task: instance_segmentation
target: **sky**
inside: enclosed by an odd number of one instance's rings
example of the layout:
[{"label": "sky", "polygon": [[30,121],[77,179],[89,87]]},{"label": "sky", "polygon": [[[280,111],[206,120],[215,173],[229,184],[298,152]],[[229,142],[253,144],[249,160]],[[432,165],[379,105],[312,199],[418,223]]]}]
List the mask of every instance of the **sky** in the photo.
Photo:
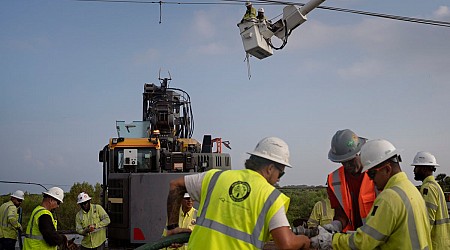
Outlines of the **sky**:
[{"label": "sky", "polygon": [[[3,0],[0,4],[0,120],[0,180],[40,183],[46,187],[59,186],[67,192],[75,182],[97,183],[102,181],[102,168],[98,160],[98,153],[116,133],[115,120],[130,121],[141,120],[143,83],[159,83],[157,75],[173,78],[169,86],[182,89],[190,93],[195,123],[194,138],[201,141],[204,133],[230,141],[232,149],[223,151],[232,155],[232,169],[243,169],[245,161],[259,140],[268,136],[278,136],[288,143],[291,155],[290,161],[293,166],[280,181],[280,185],[325,185],[326,175],[340,166],[327,159],[331,139],[337,130],[350,129],[362,137],[387,139],[402,151],[402,168],[414,184],[411,163],[417,151],[428,151],[434,154],[441,166],[436,173],[450,174],[450,111],[450,28],[403,22],[353,14],[317,9],[308,14],[308,21],[293,31],[284,49],[275,51],[273,56],[264,59],[250,58],[250,80],[241,39],[237,25],[246,10],[243,4],[163,4],[161,10],[158,4],[95,2],[64,0]],[[328,6],[450,22],[450,5],[448,1],[335,0],[322,3]],[[20,189],[34,193],[43,192],[43,187],[0,183],[0,195]],[[279,20],[283,5],[261,6],[265,7],[267,18]],[[224,3],[214,0],[201,3]]]}]

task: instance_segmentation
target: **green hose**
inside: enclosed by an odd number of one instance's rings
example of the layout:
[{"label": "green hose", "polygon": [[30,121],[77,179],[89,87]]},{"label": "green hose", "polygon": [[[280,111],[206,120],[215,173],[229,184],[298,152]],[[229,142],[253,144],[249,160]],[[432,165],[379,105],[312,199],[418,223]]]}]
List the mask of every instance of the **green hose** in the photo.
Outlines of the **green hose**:
[{"label": "green hose", "polygon": [[158,241],[147,243],[135,249],[136,250],[157,250],[163,248],[170,247],[172,243],[177,243],[182,244],[186,243],[189,241],[190,233],[178,233],[180,234],[176,234],[161,238]]}]

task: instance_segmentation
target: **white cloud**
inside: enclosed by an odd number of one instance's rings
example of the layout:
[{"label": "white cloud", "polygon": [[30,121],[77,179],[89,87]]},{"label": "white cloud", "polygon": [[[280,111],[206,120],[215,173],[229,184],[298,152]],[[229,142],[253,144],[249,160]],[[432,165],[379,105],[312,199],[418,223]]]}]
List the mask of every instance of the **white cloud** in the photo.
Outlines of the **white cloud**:
[{"label": "white cloud", "polygon": [[208,43],[203,45],[199,45],[191,49],[191,53],[196,55],[200,54],[205,55],[222,55],[226,53],[227,49],[223,44],[219,43],[216,43],[212,42],[214,43]]},{"label": "white cloud", "polygon": [[147,64],[158,61],[160,57],[160,54],[158,50],[151,48],[149,49],[148,49],[142,53],[135,55],[132,60],[134,64],[138,65]]},{"label": "white cloud", "polygon": [[41,160],[36,158],[33,154],[31,150],[32,149],[26,149],[25,152],[24,157],[23,157],[26,164],[28,164],[32,167],[37,167],[41,168],[45,166],[44,162]]},{"label": "white cloud", "polygon": [[448,6],[440,6],[435,12],[434,10],[433,16],[437,18],[444,18],[442,19],[449,18],[450,16],[450,10]]},{"label": "white cloud", "polygon": [[193,21],[192,30],[194,34],[194,35],[198,36],[199,40],[204,39],[210,39],[214,37],[215,36],[217,27],[215,27],[214,22],[218,19],[210,13],[205,11],[199,11],[195,13],[195,16]]},{"label": "white cloud", "polygon": [[342,68],[337,70],[338,74],[343,78],[366,78],[375,76],[380,74],[383,72],[383,68],[382,63],[381,65],[379,61],[373,60],[365,60],[367,61],[357,62],[353,63],[353,64],[346,68]]}]

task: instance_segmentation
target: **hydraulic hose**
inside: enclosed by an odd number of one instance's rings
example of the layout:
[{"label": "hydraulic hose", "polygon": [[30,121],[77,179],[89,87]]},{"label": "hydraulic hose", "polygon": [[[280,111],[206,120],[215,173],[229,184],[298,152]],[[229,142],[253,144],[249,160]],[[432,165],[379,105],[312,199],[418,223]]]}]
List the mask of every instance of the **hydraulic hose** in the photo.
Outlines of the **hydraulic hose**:
[{"label": "hydraulic hose", "polygon": [[180,234],[176,234],[161,238],[160,240],[153,242],[147,243],[135,249],[138,250],[157,250],[163,248],[169,247],[174,243],[183,244],[188,242],[189,241],[190,233],[178,233]]}]

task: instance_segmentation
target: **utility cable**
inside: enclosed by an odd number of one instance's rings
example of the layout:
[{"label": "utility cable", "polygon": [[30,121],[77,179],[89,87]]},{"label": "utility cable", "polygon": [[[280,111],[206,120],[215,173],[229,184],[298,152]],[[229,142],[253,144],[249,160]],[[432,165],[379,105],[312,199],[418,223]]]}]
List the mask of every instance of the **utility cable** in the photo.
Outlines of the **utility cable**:
[{"label": "utility cable", "polygon": [[[446,27],[450,28],[450,22],[440,21],[435,20],[401,16],[381,13],[372,12],[357,10],[335,7],[321,5],[315,8],[320,9],[355,14],[387,19],[407,22],[430,25],[442,27]],[[156,4],[160,4],[160,15],[161,13],[161,4],[187,5],[240,5],[246,2],[246,0],[218,0],[218,2],[197,2],[155,1],[122,0],[75,0],[73,1],[94,2],[124,3]],[[295,2],[282,1],[268,0],[253,0],[252,2],[259,5],[297,5],[302,6],[306,4]]]}]

